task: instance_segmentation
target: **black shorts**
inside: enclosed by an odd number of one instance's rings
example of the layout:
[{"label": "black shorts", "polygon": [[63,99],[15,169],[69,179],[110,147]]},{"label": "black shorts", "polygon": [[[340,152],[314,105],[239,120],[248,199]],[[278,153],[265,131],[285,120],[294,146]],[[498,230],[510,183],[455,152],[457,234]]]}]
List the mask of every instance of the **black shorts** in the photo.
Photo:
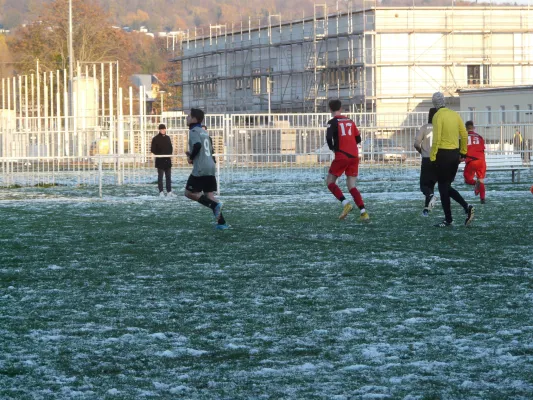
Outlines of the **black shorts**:
[{"label": "black shorts", "polygon": [[432,187],[436,184],[437,180],[437,176],[436,165],[430,161],[430,157],[426,158],[422,158],[421,168],[420,175],[420,187]]},{"label": "black shorts", "polygon": [[217,182],[215,176],[196,176],[190,175],[186,184],[186,190],[196,193],[201,192],[207,193],[210,192],[217,192]]},{"label": "black shorts", "polygon": [[436,156],[436,167],[438,182],[447,182],[451,183],[454,181],[458,168],[460,161],[460,154],[458,149],[439,149]]}]

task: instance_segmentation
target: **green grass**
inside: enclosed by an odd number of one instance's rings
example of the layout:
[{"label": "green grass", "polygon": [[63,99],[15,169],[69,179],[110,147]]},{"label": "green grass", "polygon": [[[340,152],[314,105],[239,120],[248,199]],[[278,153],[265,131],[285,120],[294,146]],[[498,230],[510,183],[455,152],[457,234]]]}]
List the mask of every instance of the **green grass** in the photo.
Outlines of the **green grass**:
[{"label": "green grass", "polygon": [[98,200],[95,188],[32,188],[0,192],[0,321],[0,399],[40,398],[187,398],[416,399],[527,399],[533,397],[533,256],[531,223],[533,200],[527,185],[492,184],[488,193],[488,205],[478,205],[474,225],[465,229],[461,210],[454,204],[455,228],[436,229],[431,226],[443,216],[439,209],[428,219],[420,218],[421,200],[415,182],[365,182],[360,185],[372,221],[361,225],[352,214],[346,222],[336,220],[341,208],[320,182],[226,185],[224,214],[233,229],[223,232],[214,231],[209,210],[187,200],[161,201],[154,196],[154,186],[105,187],[105,198]]}]

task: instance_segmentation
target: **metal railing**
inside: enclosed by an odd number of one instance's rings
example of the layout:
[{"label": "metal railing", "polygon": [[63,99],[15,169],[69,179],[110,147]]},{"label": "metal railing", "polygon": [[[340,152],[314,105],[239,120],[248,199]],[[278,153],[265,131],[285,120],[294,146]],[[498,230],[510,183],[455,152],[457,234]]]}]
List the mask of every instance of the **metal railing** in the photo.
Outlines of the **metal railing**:
[{"label": "metal railing", "polygon": [[[99,118],[100,125],[89,129],[69,131],[68,119],[62,118],[63,123],[57,124],[57,119],[2,118],[0,126],[0,186],[22,185],[113,185],[153,182],[155,178],[153,157],[150,153],[150,144],[160,122],[165,122],[174,148],[173,157],[174,171],[185,179],[190,170],[184,155],[188,148],[188,129],[184,115],[175,116],[168,114],[161,116],[127,116],[120,118]],[[217,161],[219,182],[223,184],[245,179],[275,179],[281,176],[302,179],[321,176],[325,167],[331,162],[332,154],[325,143],[325,130],[330,114],[228,114],[208,115],[204,121],[213,140]],[[356,122],[362,137],[360,152],[362,169],[371,168],[406,170],[419,165],[419,156],[413,147],[415,135],[427,119],[427,113],[392,114],[359,113],[347,115]],[[516,118],[519,122],[488,124],[489,117],[486,112],[463,112],[463,118],[480,121],[475,129],[486,139],[487,152],[501,154],[520,153],[526,166],[530,166],[533,149],[533,122],[529,113],[525,111],[509,114],[506,119]],[[494,112],[490,119],[494,121],[501,116],[501,112]],[[120,132],[123,143],[119,143],[113,132]]]}]

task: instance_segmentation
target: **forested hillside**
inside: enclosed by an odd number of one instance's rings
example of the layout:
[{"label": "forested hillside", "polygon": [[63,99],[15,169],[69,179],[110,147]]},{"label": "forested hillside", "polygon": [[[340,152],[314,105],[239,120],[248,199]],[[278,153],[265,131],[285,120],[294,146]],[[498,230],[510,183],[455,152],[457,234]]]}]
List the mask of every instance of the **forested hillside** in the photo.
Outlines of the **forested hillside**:
[{"label": "forested hillside", "polygon": [[[112,22],[117,25],[126,26],[137,29],[141,26],[146,26],[151,32],[184,29],[212,24],[237,22],[242,19],[247,21],[249,16],[263,18],[270,14],[281,14],[283,20],[299,18],[304,14],[308,16],[313,15],[313,3],[327,4],[330,12],[335,12],[337,2],[340,7],[347,7],[347,0],[232,0],[89,0],[86,2],[97,1],[106,10],[110,13]],[[11,29],[21,24],[33,21],[38,17],[42,7],[46,0],[0,0],[0,25],[7,29]],[[426,6],[451,5],[452,0],[380,0],[379,4],[390,6],[397,5],[402,6]],[[363,0],[351,0],[353,8],[360,8],[363,4]],[[454,5],[467,4],[471,3],[457,0]],[[365,1],[366,5],[371,4]]]}]

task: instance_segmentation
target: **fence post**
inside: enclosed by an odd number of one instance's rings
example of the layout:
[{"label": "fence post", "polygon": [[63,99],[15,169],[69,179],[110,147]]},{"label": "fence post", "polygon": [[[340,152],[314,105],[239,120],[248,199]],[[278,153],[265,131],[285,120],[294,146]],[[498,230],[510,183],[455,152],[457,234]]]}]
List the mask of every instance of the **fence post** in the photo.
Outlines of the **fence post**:
[{"label": "fence post", "polygon": [[102,157],[100,154],[98,157],[98,162],[99,180],[99,198],[102,198],[102,178],[103,180],[102,173]]},{"label": "fence post", "polygon": [[217,168],[217,172],[218,190],[218,194],[220,197],[221,191],[221,179],[220,168],[221,158],[218,154],[216,158],[218,159],[216,163]]}]

